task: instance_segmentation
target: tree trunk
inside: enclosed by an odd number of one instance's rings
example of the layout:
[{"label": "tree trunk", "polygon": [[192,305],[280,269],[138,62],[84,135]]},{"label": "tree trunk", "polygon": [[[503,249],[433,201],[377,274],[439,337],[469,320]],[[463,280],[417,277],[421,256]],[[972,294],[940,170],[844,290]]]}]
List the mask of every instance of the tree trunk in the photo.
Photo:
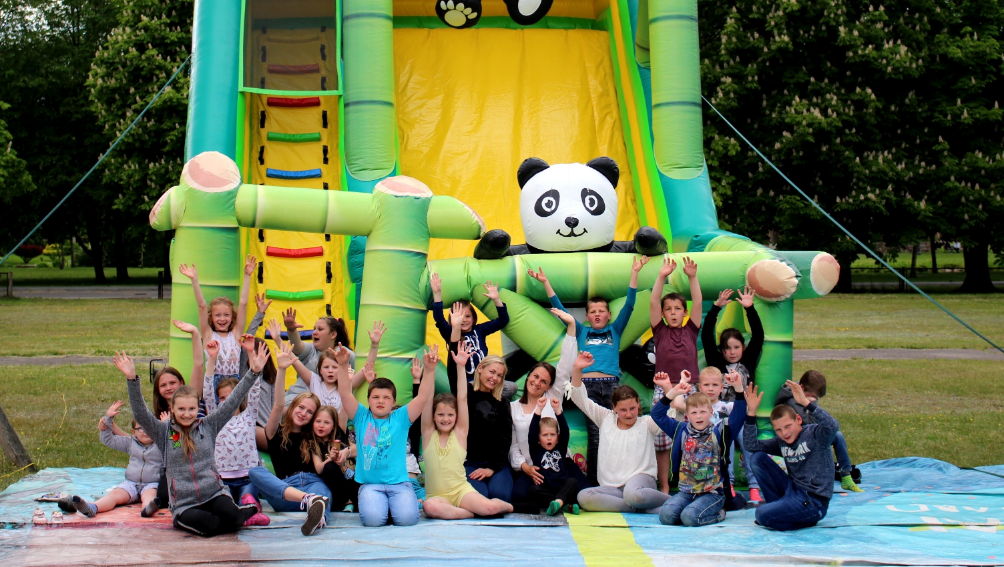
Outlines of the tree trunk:
[{"label": "tree trunk", "polygon": [[839,256],[837,258],[840,268],[838,283],[833,291],[837,293],[853,293],[851,265],[857,258],[856,253],[855,255]]},{"label": "tree trunk", "polygon": [[70,252],[71,268],[76,268],[76,257],[75,253],[76,241],[76,236],[71,237],[70,244]]},{"label": "tree trunk", "polygon": [[998,291],[994,286],[990,276],[988,257],[988,244],[975,244],[973,245],[965,245],[963,249],[963,256],[966,274],[963,284],[957,291],[964,293],[993,293]]},{"label": "tree trunk", "polygon": [[937,266],[936,243],[935,237],[931,235],[930,240],[930,246],[931,260],[932,264],[931,271],[932,274],[936,274],[938,270]]},{"label": "tree trunk", "polygon": [[107,283],[104,271],[104,253],[103,240],[100,225],[102,219],[97,219],[92,216],[88,216],[86,223],[87,234],[90,245],[88,252],[93,263],[96,283],[101,284]]},{"label": "tree trunk", "polygon": [[124,240],[125,240],[123,222],[116,222],[114,248],[114,260],[116,271],[116,280],[120,282],[129,280],[128,269],[128,256]]},{"label": "tree trunk", "polygon": [[914,243],[912,250],[912,255],[910,273],[910,278],[915,280],[916,276],[917,260],[919,248],[919,243]]}]

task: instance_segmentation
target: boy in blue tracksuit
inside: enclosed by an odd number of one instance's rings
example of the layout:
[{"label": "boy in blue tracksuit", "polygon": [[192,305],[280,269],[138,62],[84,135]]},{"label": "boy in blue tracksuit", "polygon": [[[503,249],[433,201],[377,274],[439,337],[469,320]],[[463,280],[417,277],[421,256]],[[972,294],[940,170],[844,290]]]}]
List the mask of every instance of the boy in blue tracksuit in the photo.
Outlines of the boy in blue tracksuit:
[{"label": "boy in blue tracksuit", "polygon": [[[762,526],[784,531],[813,526],[825,517],[833,491],[834,469],[831,447],[840,425],[835,419],[808,399],[800,384],[788,380],[786,385],[790,390],[794,400],[815,422],[804,425],[800,415],[789,405],[777,405],[771,413],[770,418],[777,437],[764,440],[757,439],[756,414],[763,395],[754,385],[747,396],[747,417],[743,433],[744,447],[753,454],[750,463],[758,480],[765,503],[756,509],[756,522]],[[787,474],[774,462],[770,455],[781,456],[785,460]]]},{"label": "boy in blue tracksuit", "polygon": [[686,402],[687,422],[681,422],[666,415],[672,399],[689,391],[689,380],[685,375],[675,387],[666,373],[656,373],[655,382],[667,392],[660,402],[653,405],[651,416],[657,425],[673,438],[673,476],[678,479],[679,492],[663,504],[660,513],[660,522],[668,525],[681,524],[690,527],[712,524],[724,520],[726,510],[743,509],[745,502],[741,495],[733,495],[728,472],[728,448],[735,440],[745,418],[746,412],[742,381],[738,375],[730,374],[727,379],[736,392],[736,398],[727,423],[723,420],[716,425],[712,424],[713,408],[711,399],[701,393],[690,394]]}]

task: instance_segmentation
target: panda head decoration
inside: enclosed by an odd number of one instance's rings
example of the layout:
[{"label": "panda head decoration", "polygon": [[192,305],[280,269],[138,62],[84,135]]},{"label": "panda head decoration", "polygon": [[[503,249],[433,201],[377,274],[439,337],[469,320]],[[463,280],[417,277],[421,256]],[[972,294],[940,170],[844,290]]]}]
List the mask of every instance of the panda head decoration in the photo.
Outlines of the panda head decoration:
[{"label": "panda head decoration", "polygon": [[543,252],[569,252],[593,250],[611,244],[614,240],[618,208],[618,198],[615,190],[619,177],[619,170],[615,161],[607,157],[598,157],[585,164],[556,164],[551,166],[539,158],[528,158],[518,167],[517,178],[521,188],[520,207],[521,219],[528,246]]}]

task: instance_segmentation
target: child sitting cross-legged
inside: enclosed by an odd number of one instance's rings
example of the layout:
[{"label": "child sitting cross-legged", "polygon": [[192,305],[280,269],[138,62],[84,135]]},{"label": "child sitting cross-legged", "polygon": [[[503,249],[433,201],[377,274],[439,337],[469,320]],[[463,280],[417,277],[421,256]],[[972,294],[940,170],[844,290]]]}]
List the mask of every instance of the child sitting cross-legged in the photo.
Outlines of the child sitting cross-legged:
[{"label": "child sitting cross-legged", "polygon": [[99,436],[102,443],[111,449],[127,453],[130,457],[125,474],[126,480],[114,488],[106,495],[94,502],[88,502],[78,496],[61,498],[58,502],[59,508],[65,512],[79,512],[92,519],[97,513],[110,511],[118,506],[139,502],[143,504],[142,517],[151,517],[158,509],[155,502],[158,482],[163,464],[162,453],[138,423],[133,419],[131,436],[115,435],[112,431],[111,423],[120,412],[123,401],[116,401],[108,409],[105,415],[98,422]]},{"label": "child sitting cross-legged", "polygon": [[662,506],[659,520],[666,525],[681,524],[690,527],[712,524],[725,520],[725,509],[741,509],[744,504],[741,496],[732,496],[731,484],[727,472],[727,450],[734,437],[729,432],[740,432],[746,411],[741,377],[734,373],[728,375],[729,384],[735,388],[737,397],[728,419],[728,428],[725,421],[713,419],[715,412],[713,399],[699,391],[687,397],[685,406],[686,422],[677,421],[667,415],[671,399],[682,397],[689,389],[689,375],[683,374],[679,383],[674,387],[666,373],[657,373],[654,381],[666,391],[666,395],[653,407],[652,418],[673,440],[673,472],[679,481],[679,491]]},{"label": "child sitting cross-legged", "polygon": [[[565,509],[574,514],[579,514],[579,507],[576,502],[579,491],[577,480],[571,476],[565,457],[567,452],[570,435],[567,422],[562,412],[562,399],[543,396],[538,399],[535,412],[530,424],[528,436],[528,444],[533,462],[539,464],[535,468],[542,478],[529,489],[528,494],[531,502],[527,504],[519,503],[518,507],[530,513],[538,513],[541,507],[546,507],[548,515],[554,515]],[[543,410],[549,405],[556,417],[542,417]]]},{"label": "child sitting cross-legged", "polygon": [[354,470],[348,467],[350,459],[355,458],[356,446],[350,440],[346,431],[345,414],[328,405],[322,405],[315,414],[312,429],[313,436],[309,442],[312,461],[317,473],[328,487],[331,493],[330,511],[339,511],[357,501],[358,485],[353,479]]},{"label": "child sitting cross-legged", "polygon": [[[836,457],[838,468],[837,472],[843,489],[853,492],[864,492],[856,483],[852,475],[855,469],[850,458],[845,437],[839,428],[835,435],[833,443],[833,450]],[[812,402],[816,402],[826,395],[826,378],[821,372],[814,370],[808,370],[799,378],[799,383],[805,394],[806,399]],[[784,385],[779,392],[776,401],[776,405],[789,405],[801,417],[803,425],[817,422],[815,417],[811,415],[796,401],[790,388]]]},{"label": "child sitting cross-legged", "polygon": [[[763,396],[754,385],[746,396],[747,406],[747,417],[743,431],[745,448],[752,453],[750,464],[759,480],[761,491],[766,503],[756,509],[755,518],[759,525],[781,531],[793,530],[813,526],[825,517],[833,491],[834,463],[830,449],[839,426],[835,419],[808,399],[800,385],[790,380],[785,383],[792,393],[793,398],[816,423],[804,425],[801,417],[790,405],[778,405],[771,411],[770,420],[777,437],[763,440],[757,438],[756,414]],[[771,455],[781,456],[786,463],[787,474],[772,460]]]},{"label": "child sitting cross-legged", "polygon": [[612,409],[607,409],[589,399],[582,381],[582,369],[593,363],[592,354],[581,351],[573,365],[571,399],[591,421],[599,426],[598,477],[600,486],[580,491],[578,501],[583,510],[606,512],[645,512],[659,507],[670,497],[656,489],[656,470],[654,438],[661,430],[650,416],[639,416],[640,402],[638,394],[631,386],[623,385],[614,390],[611,401]]},{"label": "child sitting cross-legged", "polygon": [[[466,519],[475,515],[490,516],[512,512],[512,505],[497,498],[489,499],[479,493],[467,480],[464,465],[467,455],[469,421],[466,380],[460,379],[457,383],[457,396],[446,393],[437,395],[434,399],[427,401],[422,413],[422,438],[427,441],[424,449],[426,473],[426,498],[422,506],[427,517],[443,519]],[[452,355],[458,368],[464,367],[471,353],[467,344],[461,341]]]},{"label": "child sitting cross-legged", "polygon": [[[646,256],[634,259],[625,302],[616,319],[611,322],[611,313],[608,302],[600,297],[590,298],[586,303],[588,327],[576,321],[576,336],[580,350],[591,354],[591,364],[580,374],[588,399],[603,408],[610,409],[612,396],[620,381],[621,372],[619,360],[621,336],[627,325],[635,304],[639,272],[650,259]],[[591,483],[596,484],[598,479],[598,469],[599,423],[587,422],[587,475]],[[552,307],[566,311],[542,269],[538,267],[538,271],[528,270],[529,275],[543,284]]]},{"label": "child sitting cross-legged", "polygon": [[408,433],[412,422],[420,417],[427,400],[434,391],[435,370],[439,360],[437,345],[424,355],[424,373],[418,394],[405,406],[395,410],[396,400],[396,386],[391,380],[378,377],[369,383],[367,395],[368,408],[361,406],[352,393],[349,372],[349,351],[339,345],[335,352],[339,375],[338,383],[344,411],[353,422],[357,436],[357,464],[354,478],[360,485],[358,500],[360,518],[364,526],[376,527],[385,525],[390,517],[397,526],[417,524],[419,516],[418,501],[408,475],[406,460]]}]

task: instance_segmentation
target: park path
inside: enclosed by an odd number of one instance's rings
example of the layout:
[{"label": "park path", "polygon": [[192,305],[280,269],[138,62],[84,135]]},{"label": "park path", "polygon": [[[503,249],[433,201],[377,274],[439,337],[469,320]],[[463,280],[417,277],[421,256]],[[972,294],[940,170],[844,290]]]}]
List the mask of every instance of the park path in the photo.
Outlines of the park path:
[{"label": "park path", "polygon": [[[959,349],[795,349],[794,360],[799,361],[844,360],[858,359],[879,360],[995,360],[1004,362],[1004,353],[991,350]],[[11,356],[0,356],[0,366],[19,366],[26,365],[49,366],[111,363],[111,356],[77,355],[66,356],[45,356],[33,357]],[[138,357],[134,359],[138,365],[147,365],[152,357]]]},{"label": "park path", "polygon": [[[23,298],[70,299],[157,299],[157,287],[144,285],[130,286],[19,286],[15,284],[13,292],[16,297]],[[164,291],[165,299],[172,298],[169,284]]]}]

